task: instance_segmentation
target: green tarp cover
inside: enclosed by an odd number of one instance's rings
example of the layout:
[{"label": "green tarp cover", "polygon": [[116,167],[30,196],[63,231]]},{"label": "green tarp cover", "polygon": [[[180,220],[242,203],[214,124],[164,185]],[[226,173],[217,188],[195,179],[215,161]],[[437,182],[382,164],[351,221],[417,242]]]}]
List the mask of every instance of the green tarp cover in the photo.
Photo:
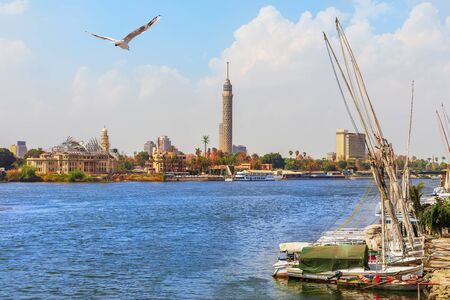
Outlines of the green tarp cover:
[{"label": "green tarp cover", "polygon": [[317,273],[333,271],[341,269],[358,268],[356,267],[368,268],[368,253],[366,245],[340,245],[336,246],[326,246],[304,247],[302,250],[300,258],[300,263],[299,267],[306,273]]}]

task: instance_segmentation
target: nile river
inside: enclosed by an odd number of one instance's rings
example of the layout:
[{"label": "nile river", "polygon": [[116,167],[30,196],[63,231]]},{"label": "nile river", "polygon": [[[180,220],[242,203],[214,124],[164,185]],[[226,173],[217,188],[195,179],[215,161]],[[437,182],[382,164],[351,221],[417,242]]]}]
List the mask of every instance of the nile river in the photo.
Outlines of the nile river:
[{"label": "nile river", "polygon": [[[272,265],[276,261],[278,244],[287,241],[315,241],[323,231],[332,229],[350,215],[371,184],[369,180],[305,180],[301,181],[256,182],[119,183],[103,184],[0,184],[0,298],[71,299],[311,299],[382,297],[388,296],[337,289],[332,286],[291,281],[287,282],[271,279]],[[375,210],[376,197],[368,197],[361,212],[371,220]],[[400,299],[414,299],[415,293],[396,297]],[[360,218],[355,221],[359,225],[370,221]],[[437,181],[425,181],[430,189]]]}]

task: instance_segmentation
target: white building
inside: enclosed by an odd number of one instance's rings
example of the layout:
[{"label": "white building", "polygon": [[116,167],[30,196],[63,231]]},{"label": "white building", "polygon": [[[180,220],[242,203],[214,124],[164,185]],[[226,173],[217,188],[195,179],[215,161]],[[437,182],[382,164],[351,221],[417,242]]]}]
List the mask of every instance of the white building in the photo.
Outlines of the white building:
[{"label": "white building", "polygon": [[150,156],[153,155],[154,152],[156,148],[156,144],[152,141],[147,141],[144,145],[144,151],[147,152]]},{"label": "white building", "polygon": [[163,135],[159,137],[158,136],[157,143],[157,150],[161,153],[169,151],[172,145],[170,140],[167,136]]}]

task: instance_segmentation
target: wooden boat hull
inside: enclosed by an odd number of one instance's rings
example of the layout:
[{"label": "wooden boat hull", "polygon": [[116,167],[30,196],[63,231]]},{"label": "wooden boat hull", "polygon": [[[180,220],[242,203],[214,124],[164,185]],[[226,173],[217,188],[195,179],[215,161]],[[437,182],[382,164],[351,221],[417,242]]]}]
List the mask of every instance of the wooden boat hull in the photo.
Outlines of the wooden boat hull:
[{"label": "wooden boat hull", "polygon": [[367,276],[371,277],[376,275],[383,276],[395,276],[406,275],[408,274],[422,276],[423,274],[423,265],[413,267],[399,266],[392,266],[388,267],[384,270],[364,270],[360,269],[338,270],[331,272],[318,273],[318,274],[305,273],[299,268],[288,267],[287,270],[289,277],[304,279],[324,281],[329,281],[331,277],[335,276],[337,271],[341,272],[341,277]]}]

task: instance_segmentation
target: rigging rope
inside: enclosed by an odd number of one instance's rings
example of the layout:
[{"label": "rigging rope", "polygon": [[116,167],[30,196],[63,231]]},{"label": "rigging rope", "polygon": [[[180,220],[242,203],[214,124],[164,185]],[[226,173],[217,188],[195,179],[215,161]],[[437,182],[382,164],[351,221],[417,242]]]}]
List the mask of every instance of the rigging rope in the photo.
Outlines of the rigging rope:
[{"label": "rigging rope", "polygon": [[369,185],[365,193],[359,202],[355,207],[352,213],[340,226],[336,228],[333,232],[334,233],[340,230],[349,224],[350,222],[361,209],[363,205],[367,200],[374,186],[374,183],[370,184],[372,185]]}]

